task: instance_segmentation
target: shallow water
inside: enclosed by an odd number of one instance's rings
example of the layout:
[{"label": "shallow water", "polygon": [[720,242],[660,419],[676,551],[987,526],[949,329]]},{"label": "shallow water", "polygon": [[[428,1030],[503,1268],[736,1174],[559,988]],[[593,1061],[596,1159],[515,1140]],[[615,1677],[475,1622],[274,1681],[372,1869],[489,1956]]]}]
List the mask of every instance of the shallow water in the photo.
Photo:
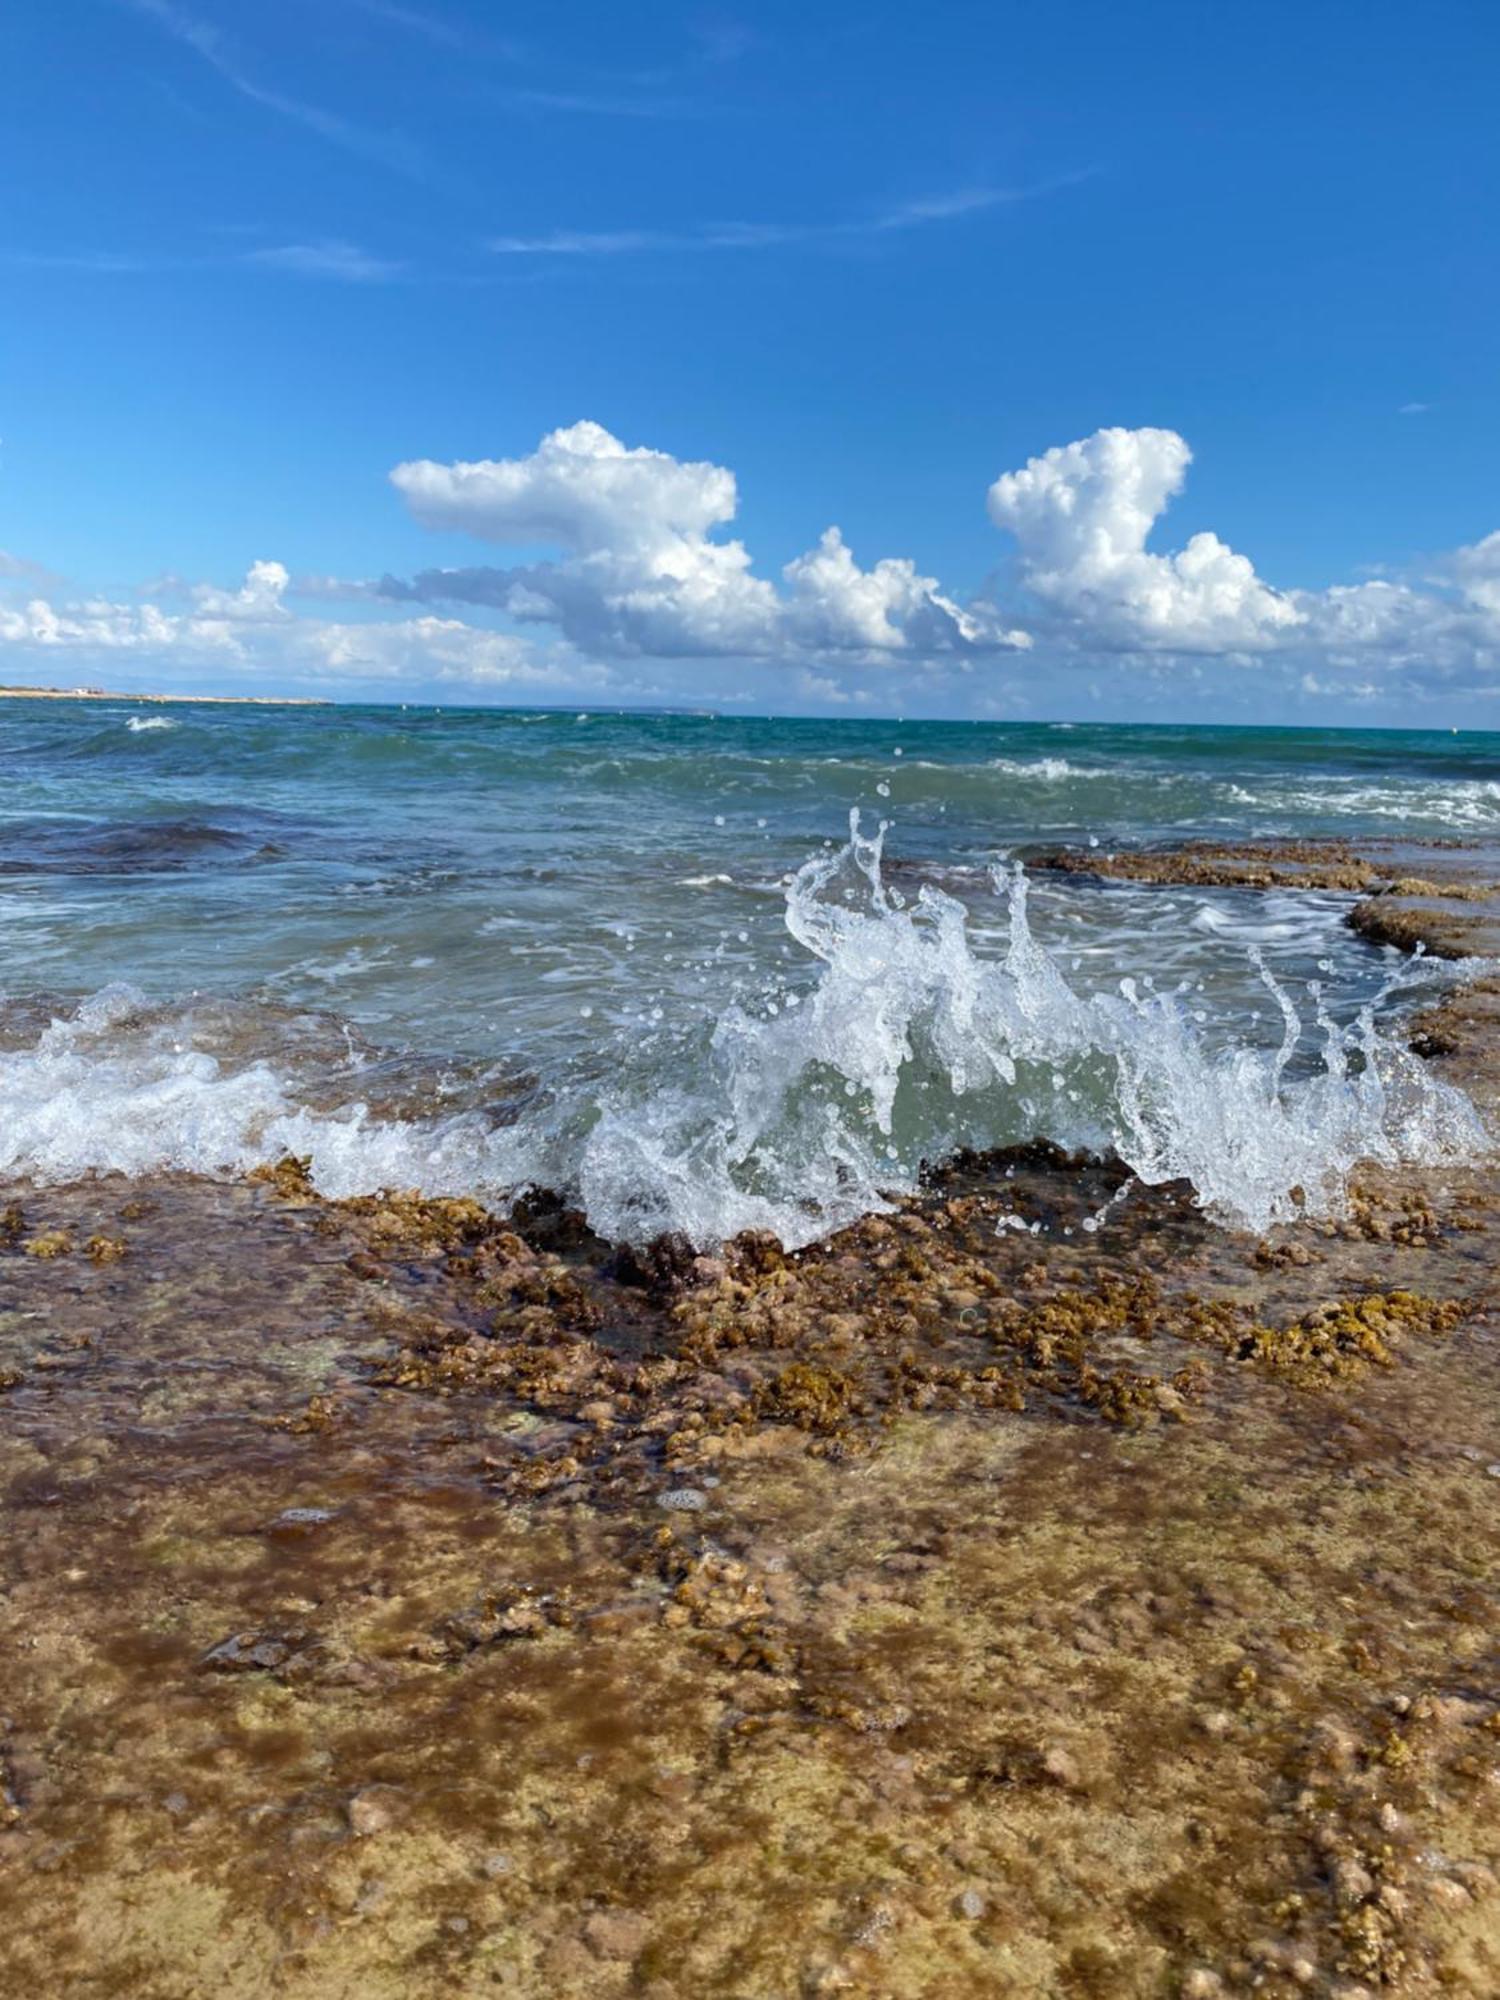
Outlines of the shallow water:
[{"label": "shallow water", "polygon": [[[702,1242],[751,1225],[800,1241],[868,1208],[954,1149],[1032,1137],[1116,1147],[1146,1179],[1187,1176],[1216,1213],[1258,1226],[1288,1210],[1294,1188],[1332,1202],[1354,1156],[1443,1158],[1479,1143],[1463,1105],[1406,1064],[1366,1011],[1390,1006],[1391,963],[1343,929],[1350,897],[1143,888],[1042,878],[1022,902],[1011,864],[1029,845],[1279,834],[1487,839],[1500,824],[1498,741],[1486,736],[836,722],[405,709],[229,709],[6,702],[0,712],[0,920],[4,925],[0,1164],[58,1178],[94,1167],[237,1169],[285,1148],[311,1152],[322,1184],[344,1193],[395,1181],[488,1193],[540,1180],[579,1196],[607,1234],[680,1227]],[[865,844],[888,822],[878,868]]]}]

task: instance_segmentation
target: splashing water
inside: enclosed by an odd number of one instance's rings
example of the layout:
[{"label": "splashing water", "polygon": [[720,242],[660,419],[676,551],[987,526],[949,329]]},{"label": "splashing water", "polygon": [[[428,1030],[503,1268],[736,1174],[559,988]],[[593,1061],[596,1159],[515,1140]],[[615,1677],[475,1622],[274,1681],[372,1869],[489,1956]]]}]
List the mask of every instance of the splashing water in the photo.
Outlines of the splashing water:
[{"label": "splashing water", "polygon": [[[1009,915],[1004,949],[989,957],[976,950],[964,904],[928,884],[909,903],[882,878],[883,830],[868,838],[852,813],[848,845],[807,862],[787,888],[786,928],[817,970],[811,986],[725,1009],[715,1025],[614,1052],[609,1082],[578,1069],[559,1080],[544,1108],[502,1129],[478,1109],[430,1122],[378,1118],[360,1101],[329,1114],[298,1104],[291,1084],[263,1061],[236,1070],[160,1022],[143,1024],[141,996],[111,987],[21,1051],[0,1055],[0,1171],[60,1180],[92,1170],[236,1172],[289,1152],[310,1155],[317,1184],[334,1197],[394,1185],[499,1198],[523,1185],[550,1185],[579,1200],[601,1235],[638,1241],[675,1229],[706,1247],[747,1228],[771,1230],[789,1247],[807,1243],[914,1188],[921,1167],[958,1152],[1045,1137],[1067,1147],[1112,1148],[1145,1184],[1185,1179],[1213,1218],[1246,1229],[1340,1209],[1351,1169],[1361,1160],[1425,1163],[1474,1157],[1490,1144],[1474,1107],[1377,1026],[1376,1009],[1424,969],[1405,968],[1344,1028],[1334,1023],[1315,984],[1308,1023],[1252,946],[1251,959],[1283,1019],[1279,1045],[1212,1047],[1184,997],[1126,977],[1114,992],[1078,994],[1030,931],[1024,872],[995,872]],[[1307,1031],[1318,1041],[1315,1065],[1298,1060]]]},{"label": "splashing water", "polygon": [[480,1121],[463,1117],[429,1124],[376,1118],[358,1101],[333,1114],[298,1105],[287,1082],[264,1060],[235,1067],[205,1049],[184,1044],[182,1020],[162,1019],[137,989],[118,983],[95,994],[69,1018],[54,1020],[31,1048],[0,1054],[0,1173],[58,1182],[97,1172],[140,1174],[167,1169],[202,1174],[241,1173],[290,1153],[311,1156],[320,1189],[335,1198],[389,1186],[421,1186],[431,1192],[456,1192],[483,1179]]},{"label": "splashing water", "polygon": [[151,716],[145,717],[131,716],[126,719],[126,727],[132,733],[139,733],[170,730],[179,726],[173,718],[161,716]]},{"label": "splashing water", "polygon": [[787,929],[824,969],[803,1004],[755,1015],[737,1006],[725,1011],[688,1083],[635,1096],[626,1084],[607,1102],[561,1166],[602,1233],[639,1238],[672,1227],[703,1243],[749,1228],[771,1229],[788,1245],[802,1244],[912,1188],[923,1162],[1043,1135],[1065,1146],[1110,1147],[1148,1185],[1185,1178],[1214,1218],[1250,1229],[1339,1208],[1350,1169],[1360,1160],[1429,1162],[1475,1155],[1488,1141],[1472,1105],[1377,1028],[1375,1011],[1412,972],[1396,975],[1346,1030],[1336,1026],[1311,988],[1322,1069],[1306,1078],[1289,1074],[1304,1028],[1293,1002],[1252,950],[1252,959],[1284,1018],[1278,1048],[1208,1048],[1180,993],[1144,993],[1130,978],[1115,992],[1079,997],[1029,930],[1024,872],[996,876],[1009,901],[1008,948],[988,962],[972,949],[965,906],[928,885],[909,908],[881,879],[882,835],[864,837],[853,813],[847,848],[806,864],[787,893]]}]

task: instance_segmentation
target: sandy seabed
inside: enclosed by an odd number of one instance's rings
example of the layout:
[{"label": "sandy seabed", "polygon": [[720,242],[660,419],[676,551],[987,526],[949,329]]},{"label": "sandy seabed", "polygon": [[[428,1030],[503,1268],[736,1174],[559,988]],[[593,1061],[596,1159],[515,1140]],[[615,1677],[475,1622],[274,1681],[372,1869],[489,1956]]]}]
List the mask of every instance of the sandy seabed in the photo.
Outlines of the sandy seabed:
[{"label": "sandy seabed", "polygon": [[[672,1242],[621,1257],[545,1200],[500,1219],[465,1201],[320,1202],[293,1161],[248,1184],[169,1179],[0,1189],[0,1990],[68,2000],[401,2000],[503,1994],[561,2000],[798,2000],[802,1997],[1500,1994],[1500,1191],[1493,1166],[1361,1178],[1346,1218],[1248,1238],[1209,1225],[1178,1189],[1128,1191],[1089,1234],[1120,1170],[1037,1148],[956,1163],[917,1198],[794,1257],[753,1237],[705,1259]],[[1366,857],[1364,928],[1403,944],[1500,953],[1490,856]],[[1500,1124],[1500,979],[1482,976],[1417,1026],[1413,1043]],[[1161,863],[1313,881],[1352,860],[1303,850]]]}]

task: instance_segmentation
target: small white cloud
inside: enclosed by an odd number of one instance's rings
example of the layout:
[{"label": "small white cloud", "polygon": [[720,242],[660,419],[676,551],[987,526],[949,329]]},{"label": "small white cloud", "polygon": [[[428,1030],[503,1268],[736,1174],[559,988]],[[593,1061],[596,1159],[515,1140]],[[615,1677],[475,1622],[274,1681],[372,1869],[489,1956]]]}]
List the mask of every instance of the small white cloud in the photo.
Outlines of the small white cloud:
[{"label": "small white cloud", "polygon": [[360,284],[387,282],[399,276],[405,268],[401,263],[373,255],[354,245],[337,238],[269,246],[247,252],[242,261],[247,264],[294,275]]},{"label": "small white cloud", "polygon": [[797,692],[805,699],[840,706],[847,705],[852,699],[851,695],[839,682],[828,676],[805,669],[798,674],[796,682]]},{"label": "small white cloud", "polygon": [[203,616],[258,622],[278,619],[288,615],[282,601],[289,584],[289,572],[280,562],[258,560],[250,565],[242,584],[234,591],[225,591],[209,585],[193,586],[191,595],[198,613]]}]

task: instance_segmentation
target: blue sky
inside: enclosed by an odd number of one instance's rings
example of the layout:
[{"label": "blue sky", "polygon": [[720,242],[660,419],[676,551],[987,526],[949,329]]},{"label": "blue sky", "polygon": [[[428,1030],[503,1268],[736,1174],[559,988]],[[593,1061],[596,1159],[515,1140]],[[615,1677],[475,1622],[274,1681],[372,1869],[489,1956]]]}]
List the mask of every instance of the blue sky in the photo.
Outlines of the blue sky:
[{"label": "blue sky", "polygon": [[[0,25],[7,92],[0,286],[0,678],[480,699],[709,700],[776,709],[1114,714],[1491,723],[1500,699],[1500,373],[1500,152],[1493,140],[1500,14],[1469,5],[991,5],[483,6],[462,0],[17,0]],[[396,466],[482,461],[526,468],[466,513],[391,483]],[[737,508],[674,502],[672,462],[733,472]],[[993,482],[1103,432],[1108,439],[986,507]],[[783,578],[835,522],[853,559]],[[634,487],[602,524],[595,501],[623,446]],[[1136,537],[1130,509],[1142,483],[1159,497]],[[730,575],[713,552],[741,540],[747,561]],[[1200,531],[1216,546],[1173,564]]]}]

